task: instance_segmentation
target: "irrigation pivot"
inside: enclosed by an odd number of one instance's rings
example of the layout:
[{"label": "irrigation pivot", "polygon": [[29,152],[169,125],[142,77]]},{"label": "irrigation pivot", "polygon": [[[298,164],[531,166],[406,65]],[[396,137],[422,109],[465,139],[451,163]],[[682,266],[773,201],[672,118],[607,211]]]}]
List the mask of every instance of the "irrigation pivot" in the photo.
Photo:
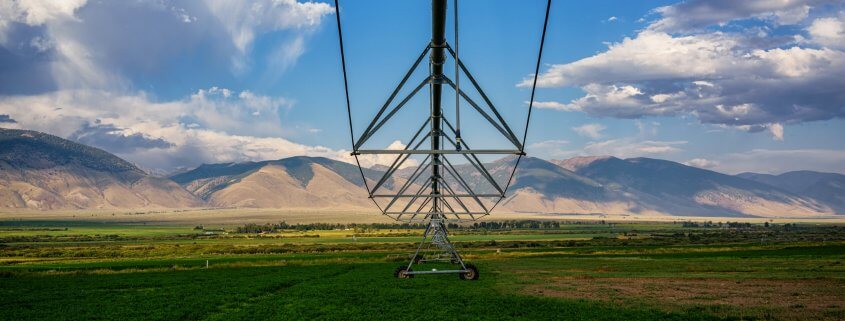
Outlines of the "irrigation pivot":
[{"label": "irrigation pivot", "polygon": [[[351,109],[339,6],[336,0],[335,5],[350,131],[352,139],[352,154],[356,160],[370,198],[383,214],[399,221],[425,224],[426,228],[422,240],[409,263],[398,267],[393,273],[398,278],[410,278],[422,274],[457,273],[461,279],[476,280],[479,276],[478,268],[464,261],[450,240],[447,227],[449,223],[474,221],[488,215],[504,197],[521,158],[525,155],[524,147],[534,96],[551,1],[547,0],[544,22],[525,130],[520,139],[460,58],[458,12],[458,0],[452,0],[454,17],[454,46],[447,43],[446,32],[448,0],[431,0],[431,38],[389,97],[368,123],[366,129],[356,138],[353,131]],[[429,112],[416,122],[407,124],[417,130],[402,149],[373,149],[365,148],[367,142],[382,130],[427,85],[428,91]],[[501,143],[495,148],[472,149],[461,131],[461,105],[463,101],[473,112]],[[378,179],[368,180],[358,158],[363,155],[393,158]],[[515,155],[516,161],[511,171],[504,174],[490,170],[481,157]],[[425,78],[397,103],[396,98],[422,63],[428,54],[428,71]],[[444,112],[444,88],[455,92],[454,119],[450,120]],[[477,103],[468,92],[461,88],[462,75],[468,80],[474,92],[484,103]],[[453,80],[443,72],[448,59],[453,59],[454,70]],[[425,263],[439,263],[431,266],[449,265],[444,269],[432,268],[422,269],[418,266]],[[504,182],[497,181],[496,177],[505,178]]]}]

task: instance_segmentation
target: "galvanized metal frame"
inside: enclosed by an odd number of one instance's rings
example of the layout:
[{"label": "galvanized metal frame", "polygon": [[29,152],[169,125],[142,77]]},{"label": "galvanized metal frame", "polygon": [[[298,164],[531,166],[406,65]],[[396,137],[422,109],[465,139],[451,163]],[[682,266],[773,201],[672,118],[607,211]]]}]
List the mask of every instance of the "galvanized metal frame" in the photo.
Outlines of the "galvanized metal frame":
[{"label": "galvanized metal frame", "polygon": [[[372,118],[360,137],[353,139],[353,156],[368,155],[397,155],[385,172],[368,191],[369,198],[387,200],[384,206],[379,205],[382,213],[399,221],[410,222],[422,222],[427,224],[423,239],[407,268],[407,274],[455,273],[466,273],[468,268],[449,240],[446,222],[474,221],[489,214],[495,203],[505,197],[505,190],[484,165],[477,155],[524,155],[523,146],[509,125],[465,65],[446,41],[445,30],[447,0],[432,0],[432,38]],[[444,85],[456,92],[456,108],[462,99],[514,148],[502,149],[472,149],[460,135],[460,128],[456,128],[442,113],[442,94]],[[429,88],[430,113],[403,149],[365,149],[365,144],[372,138],[419,93],[426,84]],[[477,193],[446,155],[458,155],[489,184],[495,192]],[[455,70],[463,73],[483,100],[485,105],[479,105],[453,81],[443,73],[443,66],[448,56],[457,61]],[[420,66],[425,54],[429,54],[429,74],[397,103],[393,103]],[[459,264],[460,269],[433,271],[412,271],[413,265],[426,262],[445,262]],[[408,177],[398,177],[397,173],[413,155],[426,155]],[[398,188],[389,189],[385,187],[390,180],[396,181],[406,179]],[[422,148],[427,140],[430,148]],[[447,179],[456,184],[452,187]]]},{"label": "galvanized metal frame", "polygon": [[[504,198],[523,153],[531,113],[548,22],[551,0],[547,0],[545,16],[526,123],[526,129],[521,142],[460,58],[458,48],[458,0],[454,0],[455,50],[447,42],[445,36],[447,0],[432,0],[432,38],[356,141],[353,129],[339,6],[335,0],[335,7],[350,133],[353,149],[352,154],[357,162],[369,197],[383,214],[404,222],[423,222],[427,223],[423,238],[409,264],[401,271],[397,268],[397,276],[408,277],[417,274],[458,273],[463,277],[477,278],[477,268],[465,263],[449,239],[446,222],[460,222],[473,221],[489,214]],[[404,148],[398,150],[378,149],[364,149],[363,146],[387,124],[427,83],[429,88],[430,115],[423,122]],[[460,100],[465,101],[508,142],[513,145],[513,149],[471,149],[461,134]],[[477,155],[517,155],[517,161],[503,189]],[[396,155],[395,159],[371,189],[359,160],[360,155]],[[477,193],[448,158],[449,155],[459,155],[490,184],[495,193]],[[391,108],[394,100],[420,65],[426,54],[429,54],[428,75],[396,105]],[[398,189],[385,189],[387,181],[398,182],[397,173],[413,155],[426,155]],[[455,91],[456,123],[452,124],[442,113],[442,101],[443,83]],[[447,262],[459,265],[459,269],[412,271],[413,265],[424,262]],[[478,104],[460,88],[461,72],[465,75],[484,102],[484,106]],[[448,56],[455,60],[455,82],[443,74],[444,64]],[[376,199],[388,199],[386,206],[381,206]],[[486,206],[483,199],[494,199],[492,206]],[[430,148],[420,149],[426,141],[430,142]],[[454,187],[448,182],[449,178],[455,183]],[[445,141],[451,148],[443,146]]]}]

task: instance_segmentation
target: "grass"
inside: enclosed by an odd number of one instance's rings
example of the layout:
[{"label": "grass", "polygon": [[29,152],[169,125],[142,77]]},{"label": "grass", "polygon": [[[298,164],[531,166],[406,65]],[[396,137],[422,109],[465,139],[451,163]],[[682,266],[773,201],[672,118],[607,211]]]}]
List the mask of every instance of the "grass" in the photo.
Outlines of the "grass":
[{"label": "grass", "polygon": [[[0,223],[0,320],[120,320],[373,319],[486,319],[661,320],[804,319],[845,320],[845,228],[840,226],[800,224],[789,228],[782,226],[725,229],[683,228],[673,224],[619,224],[611,228],[603,224],[570,224],[554,230],[457,230],[454,237],[466,258],[481,269],[480,281],[461,281],[454,275],[424,276],[406,280],[392,278],[392,270],[406,261],[420,230],[344,230],[297,232],[291,231],[270,235],[206,235],[190,226],[156,226],[107,224],[78,222],[28,222]],[[352,239],[353,234],[369,235]]]}]

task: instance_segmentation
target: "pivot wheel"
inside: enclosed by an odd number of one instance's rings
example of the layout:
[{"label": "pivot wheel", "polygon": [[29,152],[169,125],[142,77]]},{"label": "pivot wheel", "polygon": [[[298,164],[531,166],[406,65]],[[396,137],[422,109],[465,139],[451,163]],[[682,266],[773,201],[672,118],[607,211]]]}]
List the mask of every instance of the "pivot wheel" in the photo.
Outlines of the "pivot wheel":
[{"label": "pivot wheel", "polygon": [[413,271],[412,269],[408,269],[408,267],[406,266],[400,266],[394,270],[394,277],[402,279],[407,279],[412,278],[415,276],[412,274],[407,274],[407,272],[409,272]]},{"label": "pivot wheel", "polygon": [[466,270],[468,271],[459,274],[460,279],[465,280],[478,280],[479,276],[479,273],[477,267],[472,264],[466,264]]}]

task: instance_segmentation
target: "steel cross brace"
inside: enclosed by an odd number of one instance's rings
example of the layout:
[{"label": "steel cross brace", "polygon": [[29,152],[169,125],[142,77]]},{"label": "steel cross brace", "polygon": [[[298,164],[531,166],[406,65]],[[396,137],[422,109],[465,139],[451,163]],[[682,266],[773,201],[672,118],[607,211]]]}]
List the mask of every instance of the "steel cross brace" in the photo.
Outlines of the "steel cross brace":
[{"label": "steel cross brace", "polygon": [[[462,258],[449,239],[447,229],[443,218],[438,214],[432,214],[422,240],[407,267],[405,273],[409,275],[424,274],[465,273],[469,271]],[[438,270],[434,269],[426,271],[414,271],[413,266],[427,262],[448,262],[452,264],[460,265],[460,270]]]}]

